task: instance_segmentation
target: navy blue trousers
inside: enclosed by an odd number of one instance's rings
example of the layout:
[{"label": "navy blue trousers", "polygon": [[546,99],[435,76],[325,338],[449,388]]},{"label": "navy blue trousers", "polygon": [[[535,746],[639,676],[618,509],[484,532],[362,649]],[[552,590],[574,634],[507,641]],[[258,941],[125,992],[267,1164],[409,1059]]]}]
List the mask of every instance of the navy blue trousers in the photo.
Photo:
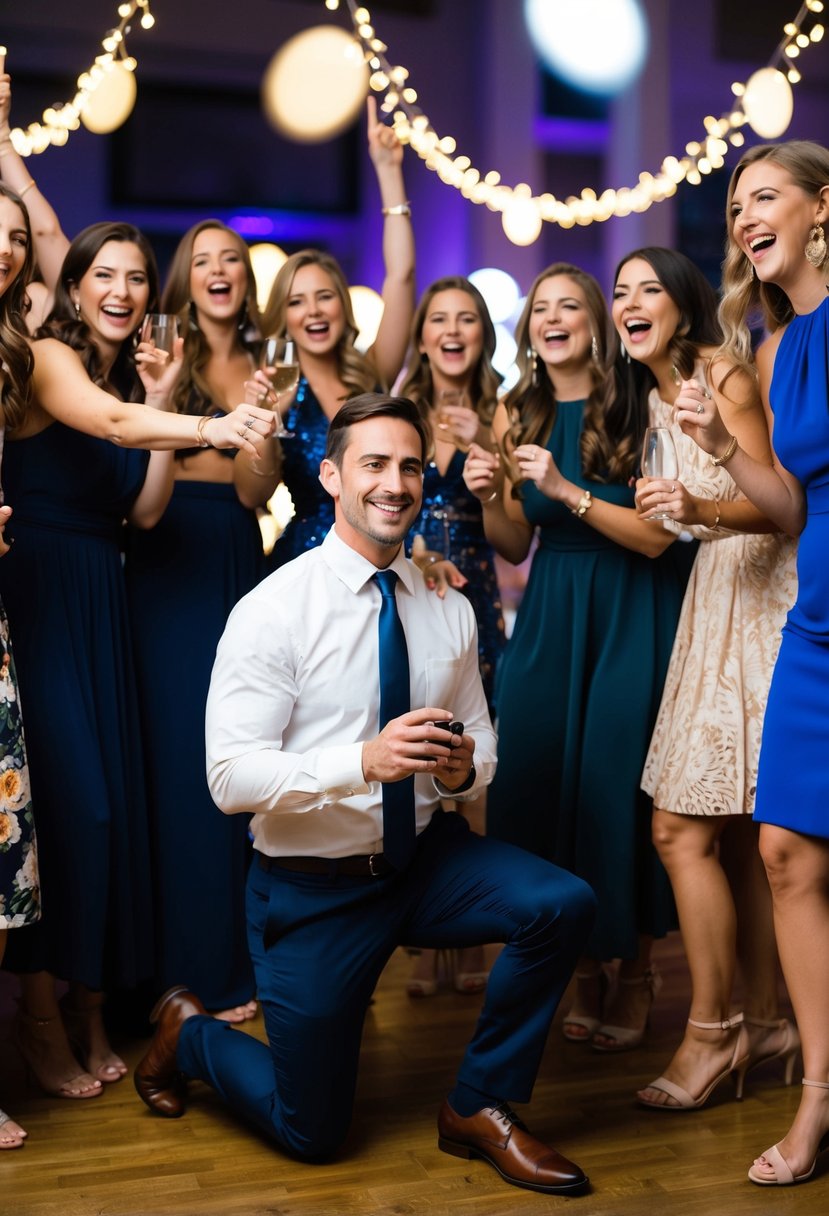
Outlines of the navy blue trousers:
[{"label": "navy blue trousers", "polygon": [[591,889],[577,877],[519,848],[471,833],[461,815],[438,811],[419,839],[415,858],[405,872],[381,879],[262,870],[255,859],[249,874],[247,900],[249,942],[269,1046],[210,1017],[192,1017],[182,1027],[177,1054],[178,1067],[188,1076],[209,1083],[232,1108],[293,1155],[312,1160],[329,1156],[342,1144],[350,1125],[364,1017],[378,978],[398,945],[449,948],[492,942],[505,943],[490,974],[480,1018],[460,1066],[458,1080],[499,1100],[526,1102],[530,1098],[552,1018],[591,929],[596,903]]}]

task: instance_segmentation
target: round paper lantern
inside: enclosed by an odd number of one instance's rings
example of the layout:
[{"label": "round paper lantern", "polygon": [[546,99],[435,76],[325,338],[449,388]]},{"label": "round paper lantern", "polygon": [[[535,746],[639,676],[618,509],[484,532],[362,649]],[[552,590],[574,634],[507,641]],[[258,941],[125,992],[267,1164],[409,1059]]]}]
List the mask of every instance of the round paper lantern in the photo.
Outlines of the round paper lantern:
[{"label": "round paper lantern", "polygon": [[530,37],[539,56],[554,73],[574,87],[590,92],[607,95],[618,93],[634,80],[644,64],[648,46],[648,26],[639,0],[525,0],[525,19]]},{"label": "round paper lantern", "polygon": [[136,82],[134,73],[126,69],[119,61],[115,61],[105,73],[95,89],[90,93],[80,117],[85,127],[93,133],[104,134],[114,131],[124,123],[131,113],[135,103],[137,92]]},{"label": "round paper lantern", "polygon": [[530,198],[516,196],[509,202],[502,215],[502,225],[505,233],[511,242],[520,246],[530,245],[538,238],[542,227],[542,221],[537,204]]},{"label": "round paper lantern", "polygon": [[262,311],[266,306],[275,277],[288,256],[279,246],[269,242],[263,242],[249,246],[249,253],[256,283],[257,304]]},{"label": "round paper lantern", "polygon": [[761,138],[776,139],[788,129],[793,113],[793,98],[791,86],[783,73],[773,67],[765,67],[754,72],[747,82],[742,101],[748,123]]},{"label": "round paper lantern", "polygon": [[318,26],[300,33],[284,44],[271,60],[262,81],[262,104],[267,118],[280,133],[298,142],[314,143],[330,139],[349,127],[359,111],[368,93],[368,69],[359,43],[343,29],[335,26]]},{"label": "round paper lantern", "polygon": [[359,332],[355,344],[358,350],[364,353],[372,346],[375,341],[384,310],[384,303],[382,297],[374,290],[366,286],[357,285],[349,288],[349,293],[356,323]]}]

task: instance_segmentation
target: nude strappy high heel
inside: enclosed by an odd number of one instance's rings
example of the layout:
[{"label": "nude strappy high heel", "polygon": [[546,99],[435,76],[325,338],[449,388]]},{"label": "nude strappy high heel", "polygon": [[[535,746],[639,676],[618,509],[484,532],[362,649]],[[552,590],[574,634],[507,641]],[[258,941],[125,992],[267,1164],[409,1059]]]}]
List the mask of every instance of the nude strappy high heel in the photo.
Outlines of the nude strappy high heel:
[{"label": "nude strappy high heel", "polygon": [[[619,978],[618,984],[629,988],[640,987],[646,990],[649,995],[648,1008],[640,1027],[626,1027],[609,1024],[600,1024],[592,1037],[592,1048],[597,1051],[607,1053],[616,1053],[633,1049],[641,1044],[649,1022],[652,1005],[662,986],[662,978],[657,968],[652,966],[639,975],[628,978]],[[597,1042],[597,1036],[602,1036],[611,1041],[605,1043]]]},{"label": "nude strappy high heel", "polygon": [[[0,1109],[0,1150],[11,1150],[23,1147],[27,1133],[15,1123],[7,1113]],[[14,1124],[14,1126],[19,1128],[19,1131],[13,1132],[7,1128],[9,1124]]]},{"label": "nude strappy high heel", "polygon": [[703,1107],[715,1089],[730,1075],[734,1075],[737,1099],[742,1100],[744,1080],[749,1058],[747,1034],[743,1026],[743,1014],[739,1013],[724,1021],[705,1023],[688,1018],[688,1024],[699,1029],[725,1031],[740,1027],[730,1063],[710,1083],[699,1096],[695,1097],[682,1087],[675,1084],[663,1076],[650,1083],[645,1089],[657,1089],[674,1099],[675,1104],[658,1103],[638,1096],[640,1104],[653,1109],[672,1112],[693,1110]]},{"label": "nude strappy high heel", "polygon": [[760,1065],[779,1059],[783,1061],[784,1069],[784,1084],[788,1086],[792,1085],[795,1062],[800,1046],[800,1037],[796,1026],[787,1019],[765,1020],[746,1016],[744,1020],[746,1026],[755,1026],[772,1030],[777,1029],[784,1032],[783,1044],[776,1050],[762,1051],[749,1049],[749,1056],[746,1068],[746,1075]]},{"label": "nude strappy high heel", "polygon": [[[562,1027],[562,1034],[569,1041],[579,1043],[589,1043],[601,1022],[601,1013],[608,987],[608,976],[601,964],[595,972],[582,973],[576,972],[574,977],[577,982],[586,982],[597,979],[599,988],[599,1016],[584,1015],[569,1013],[563,1018]],[[568,1028],[572,1026],[583,1028],[585,1034],[575,1033]]]},{"label": "nude strappy high heel", "polygon": [[[816,1155],[809,1169],[800,1175],[795,1176],[776,1144],[761,1155],[774,1171],[774,1178],[766,1177],[757,1170],[757,1161],[748,1171],[748,1178],[756,1184],[767,1186],[787,1186],[807,1181],[812,1177],[819,1157],[829,1148],[829,1131],[820,1140]],[[829,1083],[803,1078],[802,1085],[829,1090]]]}]

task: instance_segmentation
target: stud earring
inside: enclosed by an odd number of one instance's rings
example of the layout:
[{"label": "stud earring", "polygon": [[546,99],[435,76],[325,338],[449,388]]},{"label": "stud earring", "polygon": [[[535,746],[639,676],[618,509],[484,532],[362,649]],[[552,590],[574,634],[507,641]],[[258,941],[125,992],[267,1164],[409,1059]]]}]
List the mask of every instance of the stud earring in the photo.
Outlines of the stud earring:
[{"label": "stud earring", "polygon": [[811,229],[804,251],[805,257],[814,268],[819,269],[825,264],[827,256],[827,245],[823,226],[817,222]]}]

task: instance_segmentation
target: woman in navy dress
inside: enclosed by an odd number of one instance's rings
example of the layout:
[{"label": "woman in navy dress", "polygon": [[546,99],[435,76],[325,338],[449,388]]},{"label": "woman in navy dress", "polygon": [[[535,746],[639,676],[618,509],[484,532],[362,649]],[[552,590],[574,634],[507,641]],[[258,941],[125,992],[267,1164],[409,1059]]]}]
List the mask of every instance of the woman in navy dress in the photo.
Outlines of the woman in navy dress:
[{"label": "woman in navy dress", "polygon": [[[435,567],[440,557],[452,562],[462,579],[449,575],[472,603],[477,623],[480,671],[493,719],[495,670],[506,640],[493,550],[484,533],[481,504],[466,486],[463,477],[466,454],[472,442],[491,447],[491,422],[501,378],[491,364],[497,339],[486,304],[478,289],[466,278],[450,275],[428,286],[419,304],[412,327],[412,362],[399,392],[416,403],[429,424],[434,451],[424,473],[423,508],[411,535],[420,536]],[[480,992],[486,981],[483,950],[479,947],[459,952],[454,971],[454,986],[462,993]],[[437,989],[437,959],[435,951],[422,951],[406,989],[413,996],[433,995]],[[485,800],[485,796],[459,807],[476,831],[484,832]],[[426,573],[432,572],[415,550],[414,556]]]},{"label": "woman in navy dress", "polygon": [[773,465],[755,461],[728,431],[710,400],[690,398],[676,416],[685,431],[722,464],[745,495],[784,531],[798,536],[798,597],[787,618],[768,699],[759,762],[755,817],[761,824],[760,845],[772,891],[778,949],[801,1036],[804,1068],[802,1097],[794,1122],[781,1141],[755,1160],[748,1177],[759,1185],[786,1185],[809,1178],[829,1125],[829,704],[829,392],[829,322],[827,226],[829,222],[829,151],[816,143],[794,142],[753,147],[736,167],[729,186],[727,208],[728,235],[721,312],[729,354],[747,366],[750,354],[749,314],[759,304],[770,336],[757,352],[757,365],[772,434]]},{"label": "woman in navy dress", "polygon": [[[255,1016],[254,979],[247,948],[244,891],[251,853],[245,819],[217,813],[205,777],[204,712],[215,651],[231,609],[265,574],[262,539],[255,511],[268,501],[277,484],[277,441],[270,440],[261,456],[188,447],[175,453],[173,496],[159,523],[151,530],[129,529],[126,566],[131,635],[135,654],[150,815],[156,940],[155,986],[161,991],[178,982],[200,992],[207,1008],[227,1020],[238,1022]],[[178,315],[184,337],[183,367],[172,396],[176,409],[209,417],[226,412],[246,398],[246,384],[254,374],[259,333],[254,277],[246,245],[236,232],[213,218],[197,224],[184,235],[173,258],[161,310]]]},{"label": "woman in navy dress", "polygon": [[319,468],[325,449],[329,421],[348,397],[393,383],[404,362],[414,308],[414,242],[402,171],[403,149],[392,127],[377,121],[375,99],[368,98],[368,143],[382,198],[385,277],[382,290],[383,314],[375,341],[365,356],[354,346],[358,335],[344,274],[334,257],[316,250],[304,250],[289,257],[276,276],[263,317],[263,333],[293,339],[298,356],[301,377],[292,405],[285,413],[286,428],[295,435],[283,443],[281,473],[294,503],[295,513],[270,555],[273,566],[280,566],[322,541],[334,520],[333,502],[319,483]]},{"label": "woman in navy dress", "polygon": [[[16,1028],[17,1044],[44,1090],[62,1098],[91,1098],[100,1094],[102,1083],[120,1080],[127,1068],[109,1045],[101,1010],[104,985],[134,986],[152,971],[152,917],[146,808],[133,671],[119,543],[123,518],[151,527],[165,507],[171,488],[171,456],[131,450],[140,446],[170,449],[187,442],[256,447],[250,436],[272,431],[272,416],[249,406],[225,419],[186,417],[164,412],[179,363],[143,345],[133,356],[132,338],[156,296],[155,260],[144,236],[130,225],[97,223],[74,239],[63,265],[52,318],[33,348],[32,393],[26,412],[6,434],[4,488],[15,504],[15,548],[0,566],[0,584],[17,644],[33,796],[40,805],[40,865],[46,896],[41,922],[10,942],[8,965],[23,973],[23,996]],[[55,977],[70,982],[62,1008],[56,1002]],[[135,364],[139,364],[146,403],[130,400],[142,393]]]},{"label": "woman in navy dress", "polygon": [[[487,801],[488,833],[534,852],[579,875],[593,886],[599,902],[596,926],[578,970],[576,999],[563,1024],[566,1038],[589,1042],[602,1021],[639,1042],[656,985],[650,962],[651,941],[676,926],[669,884],[650,839],[650,802],[640,790],[640,779],[673,640],[685,583],[672,556],[663,555],[673,536],[636,516],[630,479],[637,463],[645,417],[640,402],[619,393],[612,363],[617,343],[598,283],[577,267],[556,263],[535,279],[516,331],[520,379],[496,410],[492,429],[501,449],[500,457],[473,444],[466,462],[466,484],[481,499],[486,536],[504,558],[516,564],[526,559],[536,527],[540,538],[512,637],[503,656],[496,688],[499,733],[498,768]],[[619,959],[619,993],[640,990],[644,999],[603,1010],[603,962]]]}]

